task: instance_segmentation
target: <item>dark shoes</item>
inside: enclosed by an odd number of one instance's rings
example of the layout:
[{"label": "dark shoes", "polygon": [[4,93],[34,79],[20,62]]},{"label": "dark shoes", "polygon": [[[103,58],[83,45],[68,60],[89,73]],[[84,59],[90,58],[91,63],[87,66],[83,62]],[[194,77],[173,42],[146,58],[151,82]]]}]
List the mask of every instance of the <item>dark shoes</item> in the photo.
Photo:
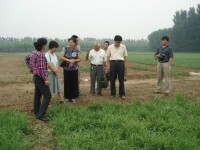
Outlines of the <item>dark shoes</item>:
[{"label": "dark shoes", "polygon": [[164,93],[165,96],[169,96],[169,93]]},{"label": "dark shoes", "polygon": [[94,96],[96,94],[94,93],[90,93],[91,96]]},{"label": "dark shoes", "polygon": [[116,96],[112,95],[111,94],[110,99],[114,99],[115,97]]},{"label": "dark shoes", "polygon": [[155,89],[154,94],[161,94],[161,91],[156,90]]},{"label": "dark shoes", "polygon": [[59,100],[60,105],[61,104],[65,103],[65,101],[63,100]]},{"label": "dark shoes", "polygon": [[42,116],[41,117],[37,117],[35,118],[44,122],[50,121],[49,120],[46,116]]},{"label": "dark shoes", "polygon": [[[99,96],[103,96],[102,93],[98,93],[97,95]],[[94,96],[96,94],[94,93],[90,93],[91,96]]]},{"label": "dark shoes", "polygon": [[102,93],[98,93],[98,96],[103,96]]},{"label": "dark shoes", "polygon": [[73,99],[71,100],[73,104],[76,104],[77,103],[76,99]]},{"label": "dark shoes", "polygon": [[[123,95],[124,96],[120,96],[121,99],[124,100],[127,98]],[[111,94],[110,99],[114,99],[115,97],[115,95],[112,95]]]}]

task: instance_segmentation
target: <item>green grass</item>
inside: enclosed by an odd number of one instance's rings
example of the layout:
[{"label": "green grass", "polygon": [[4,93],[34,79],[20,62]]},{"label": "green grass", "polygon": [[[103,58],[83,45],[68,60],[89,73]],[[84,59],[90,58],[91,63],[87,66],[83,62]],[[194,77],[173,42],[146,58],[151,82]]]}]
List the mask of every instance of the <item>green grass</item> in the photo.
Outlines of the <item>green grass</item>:
[{"label": "green grass", "polygon": [[23,150],[27,149],[27,145],[28,143],[25,137],[29,130],[28,127],[28,117],[26,114],[18,112],[3,110],[5,111],[0,111],[0,149],[3,150]]},{"label": "green grass", "polygon": [[156,99],[152,101],[142,102],[137,101],[125,104],[112,102],[102,103],[93,103],[86,106],[82,106],[74,107],[70,105],[59,105],[51,108],[52,120],[50,121],[50,125],[54,130],[58,149],[71,149],[76,150],[81,149],[94,150],[114,149],[119,150],[139,149],[144,150],[163,149],[161,150],[169,149],[192,150],[200,149],[200,101],[189,101],[184,97],[178,96],[171,100],[166,100]]},{"label": "green grass", "polygon": [[[200,67],[199,63],[198,63],[200,59],[200,53],[178,53],[174,52],[174,60],[173,64],[175,64],[177,66],[189,67],[198,68]],[[154,56],[154,52],[128,52],[128,60],[133,62],[137,62],[149,64],[153,64],[157,63],[157,59],[156,61],[153,56]],[[19,56],[24,56],[28,54],[26,53],[11,53],[12,54],[15,54]],[[4,56],[9,55],[11,54],[10,53],[4,53],[0,53],[0,56]],[[82,59],[85,60],[85,53],[84,51],[81,55]],[[59,52],[55,53],[59,56],[60,53]]]},{"label": "green grass", "polygon": [[[174,52],[174,60],[173,64],[177,66],[189,67],[198,68],[200,67],[199,63],[198,63],[200,59],[200,53],[178,53]],[[144,63],[149,64],[153,64],[157,63],[157,59],[156,61],[153,56],[154,56],[154,52],[130,52],[128,58],[129,61],[136,62]]]},{"label": "green grass", "polygon": [[87,66],[80,65],[80,71],[84,71],[89,72],[90,70],[90,66],[89,65]]}]

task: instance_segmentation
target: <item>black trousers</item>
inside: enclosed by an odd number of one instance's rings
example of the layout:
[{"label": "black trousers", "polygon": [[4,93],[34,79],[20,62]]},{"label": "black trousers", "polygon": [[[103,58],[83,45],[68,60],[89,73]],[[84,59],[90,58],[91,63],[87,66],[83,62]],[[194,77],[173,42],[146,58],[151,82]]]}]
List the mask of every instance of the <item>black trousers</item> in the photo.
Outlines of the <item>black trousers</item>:
[{"label": "black trousers", "polygon": [[125,96],[124,78],[125,65],[123,61],[117,61],[119,62],[115,61],[117,62],[110,61],[110,85],[111,95],[114,96],[116,95],[116,89],[115,82],[118,77],[119,83],[119,96]]},{"label": "black trousers", "polygon": [[64,97],[67,99],[75,99],[79,97],[78,79],[78,70],[74,71],[68,71],[64,70]]},{"label": "black trousers", "polygon": [[[38,75],[34,75],[33,77],[33,81],[35,85],[34,102],[34,112],[36,117],[41,117],[45,114],[47,109],[52,96],[51,97],[51,93],[49,87],[50,86],[45,85],[45,81],[39,76]],[[43,94],[43,99],[41,102],[41,98]]]}]

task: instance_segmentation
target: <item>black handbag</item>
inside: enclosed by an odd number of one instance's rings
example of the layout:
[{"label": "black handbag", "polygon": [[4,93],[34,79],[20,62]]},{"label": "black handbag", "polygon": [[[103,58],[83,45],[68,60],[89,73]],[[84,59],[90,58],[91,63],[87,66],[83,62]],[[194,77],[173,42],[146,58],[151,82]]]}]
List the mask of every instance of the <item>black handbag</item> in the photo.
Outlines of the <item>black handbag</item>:
[{"label": "black handbag", "polygon": [[107,88],[108,86],[108,82],[105,71],[104,70],[101,78],[101,88]]},{"label": "black handbag", "polygon": [[[62,68],[66,67],[66,61],[62,60],[59,60],[59,63],[60,67],[64,67]],[[65,49],[65,56],[66,54],[66,47]]]},{"label": "black handbag", "polygon": [[63,67],[63,69],[66,65],[66,61],[60,60],[59,64],[60,62],[60,67]]}]

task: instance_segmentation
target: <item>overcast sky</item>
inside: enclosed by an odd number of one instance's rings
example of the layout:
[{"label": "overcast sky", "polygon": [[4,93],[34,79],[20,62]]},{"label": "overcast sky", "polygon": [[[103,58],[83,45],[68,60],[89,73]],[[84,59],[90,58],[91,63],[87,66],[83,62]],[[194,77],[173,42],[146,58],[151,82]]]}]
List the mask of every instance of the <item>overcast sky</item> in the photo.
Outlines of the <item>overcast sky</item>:
[{"label": "overcast sky", "polygon": [[0,0],[0,36],[7,37],[17,37],[21,38],[26,36],[35,37],[40,37],[42,36],[54,38],[54,37],[63,38],[70,37],[73,33],[80,37],[113,38],[117,34],[122,35],[123,38],[128,39],[139,39],[144,38],[145,40],[152,31],[159,29],[171,27],[173,24],[172,19],[176,11],[182,9],[187,10],[191,7],[196,7],[200,2],[200,0]]}]

